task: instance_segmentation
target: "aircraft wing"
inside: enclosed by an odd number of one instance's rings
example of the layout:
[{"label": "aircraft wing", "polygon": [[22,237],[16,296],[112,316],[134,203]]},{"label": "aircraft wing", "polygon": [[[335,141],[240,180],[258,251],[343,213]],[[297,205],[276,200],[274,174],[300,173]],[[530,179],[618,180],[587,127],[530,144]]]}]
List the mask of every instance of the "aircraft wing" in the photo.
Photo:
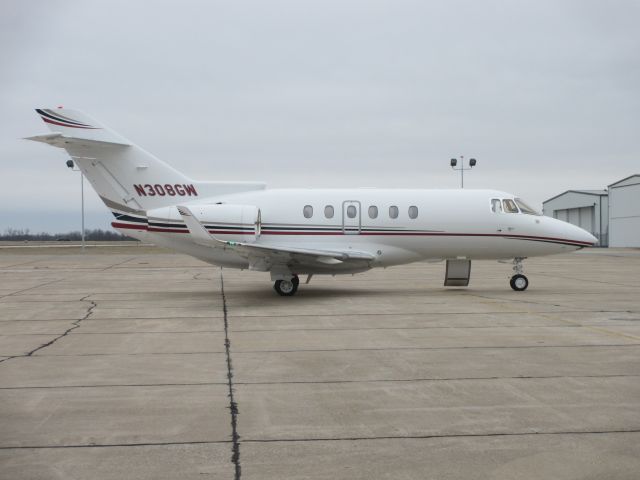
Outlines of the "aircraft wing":
[{"label": "aircraft wing", "polygon": [[292,263],[308,265],[318,264],[329,265],[335,265],[347,262],[365,263],[376,259],[371,253],[349,250],[342,251],[307,248],[303,248],[272,244],[260,244],[221,240],[211,235],[186,206],[177,207],[195,242],[201,245],[233,251],[239,255],[250,260],[262,259],[271,264],[288,264]]},{"label": "aircraft wing", "polygon": [[340,251],[300,248],[286,246],[254,244],[230,241],[224,241],[215,239],[216,241],[221,242],[228,248],[236,250],[240,255],[248,257],[251,256],[275,257],[285,260],[289,257],[292,259],[304,260],[308,260],[329,265],[342,263],[351,260],[361,260],[370,261],[376,257],[366,252],[348,251]]}]

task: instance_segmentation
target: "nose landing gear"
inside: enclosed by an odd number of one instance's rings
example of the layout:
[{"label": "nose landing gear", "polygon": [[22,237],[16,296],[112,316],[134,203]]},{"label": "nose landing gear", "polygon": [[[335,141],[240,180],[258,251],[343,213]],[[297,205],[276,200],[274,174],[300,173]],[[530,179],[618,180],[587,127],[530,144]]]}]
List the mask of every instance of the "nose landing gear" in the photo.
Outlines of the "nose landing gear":
[{"label": "nose landing gear", "polygon": [[510,280],[510,284],[511,288],[515,291],[522,291],[526,290],[529,284],[528,278],[523,274],[523,267],[522,263],[523,257],[516,257],[513,262],[513,270],[515,273]]}]

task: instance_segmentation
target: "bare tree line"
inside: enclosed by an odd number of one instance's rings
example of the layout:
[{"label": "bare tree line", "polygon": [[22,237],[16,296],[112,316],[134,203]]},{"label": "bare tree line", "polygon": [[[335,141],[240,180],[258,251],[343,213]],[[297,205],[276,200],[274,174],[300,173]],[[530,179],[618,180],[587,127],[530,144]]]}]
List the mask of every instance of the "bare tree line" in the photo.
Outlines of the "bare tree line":
[{"label": "bare tree line", "polygon": [[[82,236],[80,231],[73,231],[65,233],[58,233],[52,234],[43,232],[37,233],[31,233],[29,229],[21,229],[7,228],[4,233],[0,233],[0,241],[80,241]],[[135,241],[135,239],[110,230],[96,229],[87,229],[85,232],[85,241]]]}]

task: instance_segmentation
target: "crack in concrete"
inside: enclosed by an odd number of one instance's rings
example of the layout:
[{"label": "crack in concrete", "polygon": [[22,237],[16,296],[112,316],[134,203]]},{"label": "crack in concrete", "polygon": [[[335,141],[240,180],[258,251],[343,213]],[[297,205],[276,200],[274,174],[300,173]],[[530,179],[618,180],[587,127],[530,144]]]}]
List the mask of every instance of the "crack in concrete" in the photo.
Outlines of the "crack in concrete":
[{"label": "crack in concrete", "polygon": [[233,374],[233,370],[231,356],[231,345],[228,334],[228,312],[224,287],[224,281],[222,267],[220,270],[221,293],[223,304],[223,312],[225,340],[225,349],[227,368],[228,389],[229,391],[228,395],[230,404],[229,406],[231,417],[232,439],[232,455],[231,459],[235,469],[234,480],[240,480],[241,476],[240,451],[239,441],[240,437],[237,430],[237,419],[239,412],[237,404],[234,397]]},{"label": "crack in concrete", "polygon": [[15,267],[27,265],[40,262],[47,261],[53,258],[54,257],[46,257],[42,258],[42,257],[35,260],[32,260],[27,262],[17,263],[19,264],[6,265],[2,267],[0,267],[1,270],[4,270]]},{"label": "crack in concrete", "polygon": [[[392,440],[417,440],[440,439],[471,438],[500,437],[554,436],[602,435],[609,434],[640,434],[640,429],[609,430],[573,431],[531,431],[484,433],[462,433],[419,435],[360,436],[348,437],[334,437],[269,439],[251,438],[242,441],[249,443],[293,443],[316,442],[346,442]],[[50,449],[95,448],[134,447],[159,447],[173,445],[191,445],[224,444],[230,443],[230,440],[204,440],[202,441],[122,443],[102,444],[39,445],[0,446],[0,450]]]},{"label": "crack in concrete", "polygon": [[[89,301],[90,303],[86,313],[83,317],[73,321],[71,324],[72,326],[66,330],[61,334],[57,336],[51,340],[24,354],[10,356],[6,358],[0,360],[0,363],[11,360],[15,358],[28,357],[41,350],[50,346],[62,338],[66,336],[71,332],[76,329],[80,327],[80,323],[88,318],[92,314],[94,309],[97,307],[97,303],[93,301]],[[84,301],[93,294],[82,297],[79,301]]]},{"label": "crack in concrete", "polygon": [[196,445],[219,444],[226,444],[232,442],[229,440],[205,440],[201,441],[151,442],[129,443],[93,444],[80,444],[58,445],[27,445],[5,446],[0,446],[0,450],[13,450],[36,449],[52,449],[95,448],[131,447],[159,447],[177,445]]},{"label": "crack in concrete", "polygon": [[388,440],[410,440],[433,439],[460,438],[504,437],[533,436],[572,435],[590,435],[613,434],[636,434],[640,433],[640,429],[634,428],[629,429],[611,430],[596,430],[582,431],[578,430],[574,431],[569,430],[565,431],[534,431],[508,432],[484,433],[463,433],[415,435],[362,436],[346,437],[293,438],[271,439],[245,439],[244,442],[249,443],[279,443],[312,442],[347,441]]},{"label": "crack in concrete", "polygon": [[210,272],[206,271],[205,271],[203,272],[197,273],[193,275],[193,280],[213,280],[211,279],[213,278],[209,277],[202,278],[201,275],[204,275]]},{"label": "crack in concrete", "polygon": [[[511,303],[511,302],[515,303],[539,305],[548,306],[552,306],[561,308],[566,307],[565,305],[547,302],[539,302],[531,300],[526,299],[522,299],[495,297],[468,292],[464,292],[464,294],[470,296],[485,299],[496,301],[503,303],[507,302]],[[525,312],[528,313],[533,313],[531,312]]]},{"label": "crack in concrete", "polygon": [[[428,350],[482,350],[499,349],[503,350],[514,349],[532,349],[553,348],[557,349],[568,348],[602,348],[613,347],[617,348],[640,347],[640,343],[620,343],[616,344],[590,344],[568,345],[534,345],[512,346],[474,346],[466,347],[462,346],[442,347],[393,347],[385,348],[381,347],[359,348],[323,349],[271,350],[251,350],[235,351],[236,355],[240,355],[260,353],[296,353],[319,352],[364,351],[409,351],[413,350],[417,351]],[[128,356],[161,355],[199,355],[224,354],[225,352],[221,350],[219,351],[200,351],[192,352],[188,351],[178,352],[153,352],[131,353],[94,353],[72,354],[58,354],[40,355],[39,358],[52,357],[79,357],[102,356]]]},{"label": "crack in concrete", "polygon": [[[311,380],[267,381],[256,381],[234,382],[234,386],[274,385],[317,384],[350,384],[373,383],[415,383],[438,382],[494,381],[509,380],[546,380],[569,379],[598,379],[621,378],[639,378],[640,374],[603,374],[599,375],[551,375],[547,376],[531,375],[479,377],[446,377],[416,378],[386,379],[345,379]],[[228,382],[187,382],[185,383],[146,383],[124,384],[56,385],[40,385],[0,387],[0,391],[7,390],[53,389],[114,388],[163,387],[170,386],[217,386],[228,385]]]},{"label": "crack in concrete", "polygon": [[20,290],[10,293],[11,294],[0,295],[0,299],[3,299],[9,297],[32,290],[38,288],[45,286],[61,281],[65,280],[69,277],[63,277],[65,278],[60,278],[42,283],[37,285]]},{"label": "crack in concrete", "polygon": [[109,270],[122,265],[129,262],[134,260],[138,258],[137,256],[133,256],[122,261],[108,266],[100,270],[103,271]]}]

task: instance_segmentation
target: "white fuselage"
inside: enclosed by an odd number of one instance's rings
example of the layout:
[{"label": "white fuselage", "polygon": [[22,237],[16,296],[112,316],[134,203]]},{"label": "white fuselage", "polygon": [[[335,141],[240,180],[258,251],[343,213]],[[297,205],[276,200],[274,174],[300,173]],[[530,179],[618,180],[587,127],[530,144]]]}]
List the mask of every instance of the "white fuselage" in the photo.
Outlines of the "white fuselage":
[{"label": "white fuselage", "polygon": [[[538,215],[492,211],[492,200],[514,199],[512,194],[491,190],[462,190],[362,189],[267,189],[220,196],[183,203],[189,205],[218,203],[255,206],[259,211],[259,221],[223,222],[208,225],[207,229],[212,236],[228,241],[249,242],[257,244],[312,248],[326,250],[352,250],[371,253],[376,258],[365,266],[333,265],[314,267],[312,272],[304,268],[294,273],[352,273],[374,267],[385,267],[423,260],[470,259],[510,259],[562,253],[593,245],[597,240],[584,230],[562,221]],[[124,233],[192,255],[214,264],[237,268],[249,268],[248,260],[234,252],[207,248],[194,242],[174,206],[146,212],[149,218],[147,225],[119,220],[112,225]]]},{"label": "white fuselage", "polygon": [[220,266],[269,272],[277,293],[284,296],[294,295],[299,285],[299,275],[353,273],[423,260],[435,261],[446,260],[445,286],[468,286],[472,261],[476,259],[513,260],[515,274],[509,283],[516,292],[526,290],[528,281],[522,273],[522,258],[572,251],[595,244],[596,238],[576,226],[540,215],[511,194],[492,190],[346,189],[267,189],[262,182],[204,182],[191,179],[89,116],[76,110],[37,108],[37,112],[51,132],[27,138],[64,149],[88,180],[115,217],[112,226],[125,234],[179,251]]}]

